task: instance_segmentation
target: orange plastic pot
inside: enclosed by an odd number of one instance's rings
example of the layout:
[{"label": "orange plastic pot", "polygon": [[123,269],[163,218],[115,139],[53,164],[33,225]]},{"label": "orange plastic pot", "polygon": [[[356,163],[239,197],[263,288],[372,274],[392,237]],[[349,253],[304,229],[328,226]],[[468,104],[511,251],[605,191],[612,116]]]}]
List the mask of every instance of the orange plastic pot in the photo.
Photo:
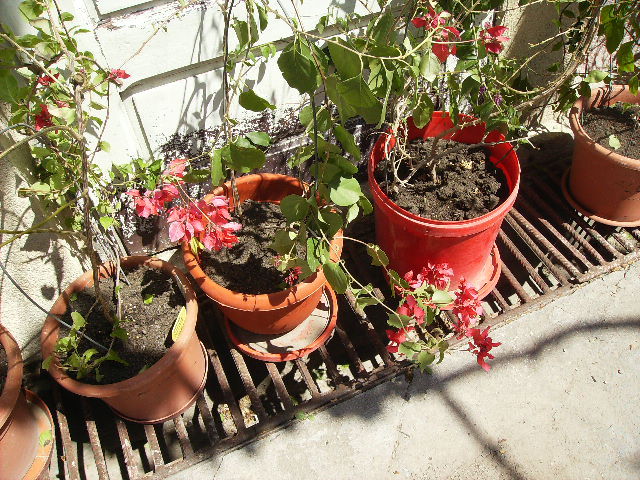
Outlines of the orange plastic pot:
[{"label": "orange plastic pot", "polygon": [[621,102],[640,104],[640,94],[632,95],[627,86],[614,86],[610,89],[605,87],[594,90],[590,98],[582,97],[574,105],[569,114],[569,120],[574,136],[574,149],[567,186],[566,175],[563,184],[563,193],[572,206],[586,216],[604,224],[627,227],[640,225],[640,160],[624,156],[592,140],[583,128],[580,119],[584,111]]},{"label": "orange plastic pot", "polygon": [[[231,291],[218,284],[205,274],[199,264],[199,259],[193,254],[188,243],[182,243],[185,264],[195,281],[208,296],[217,303],[221,311],[228,319],[244,329],[258,334],[277,334],[290,331],[304,321],[313,311],[319,303],[326,280],[321,269],[293,287],[274,293],[257,295]],[[297,179],[283,175],[262,173],[244,176],[237,179],[236,183],[240,202],[250,199],[254,201],[279,204],[282,199],[289,195],[302,193],[302,185]],[[234,206],[230,182],[215,190],[211,195],[224,195],[229,199],[230,207]],[[331,258],[336,262],[340,257],[342,246],[342,238],[336,238],[331,243]]]},{"label": "orange plastic pot", "polygon": [[[204,387],[208,366],[206,353],[195,332],[198,308],[195,293],[187,277],[174,265],[156,258],[141,256],[133,256],[121,259],[121,264],[125,269],[141,265],[161,270],[172,276],[177,283],[185,298],[186,310],[186,317],[182,331],[177,341],[170,347],[162,358],[150,367],[132,378],[112,384],[94,385],[82,383],[66,375],[57,359],[52,362],[49,368],[49,373],[61,386],[74,393],[82,396],[99,398],[106,402],[117,414],[129,420],[140,423],[160,423],[179,415],[191,405]],[[53,354],[59,331],[59,323],[52,315],[63,316],[67,310],[71,295],[93,285],[92,271],[88,271],[71,283],[57,300],[51,309],[41,333],[41,346],[43,359]],[[107,278],[115,274],[115,265],[110,262],[101,266],[100,274],[101,278]]]},{"label": "orange plastic pot", "polygon": [[[392,201],[381,189],[374,176],[375,167],[395,145],[396,139],[389,134],[383,134],[376,143],[369,159],[368,173],[375,209],[376,237],[378,245],[388,254],[390,267],[402,275],[409,271],[418,272],[429,264],[448,263],[455,273],[451,285],[456,286],[463,277],[478,289],[481,298],[487,295],[496,284],[500,273],[500,261],[494,243],[504,218],[515,202],[520,182],[520,170],[518,158],[510,144],[505,142],[490,147],[490,160],[504,172],[510,193],[507,199],[495,209],[480,217],[462,221],[440,221],[421,217],[402,208]],[[431,122],[422,129],[416,128],[411,118],[408,119],[408,140],[425,139],[437,136],[454,126],[447,112],[434,112]],[[485,125],[468,126],[446,135],[442,138],[469,144],[484,142],[490,143],[504,141],[504,136],[495,130],[485,136]],[[473,121],[472,117],[460,115],[461,122]]]},{"label": "orange plastic pot", "polygon": [[29,407],[22,385],[23,369],[23,362],[19,347],[9,332],[0,324],[0,342],[6,353],[8,364],[7,376],[0,397],[0,479],[10,479],[37,478],[37,475],[27,476],[38,452],[39,442],[39,430],[37,418]]}]

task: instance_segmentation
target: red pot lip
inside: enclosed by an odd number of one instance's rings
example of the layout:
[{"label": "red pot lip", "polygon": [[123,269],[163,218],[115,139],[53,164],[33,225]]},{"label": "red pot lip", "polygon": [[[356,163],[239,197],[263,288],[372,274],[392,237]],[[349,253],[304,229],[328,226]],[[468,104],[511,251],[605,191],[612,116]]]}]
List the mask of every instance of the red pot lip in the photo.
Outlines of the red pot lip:
[{"label": "red pot lip", "polygon": [[610,87],[601,87],[593,89],[590,97],[580,97],[574,104],[569,113],[569,121],[575,140],[590,145],[599,155],[610,157],[611,160],[633,169],[640,170],[640,160],[622,155],[598,143],[589,136],[580,122],[580,117],[583,111],[606,104],[616,103],[621,101],[640,104],[640,92],[636,95],[631,94],[627,85],[614,85]]},{"label": "red pot lip", "polygon": [[[374,157],[376,151],[374,147],[369,158],[368,167],[369,182],[373,193],[378,197],[394,211],[397,215],[404,217],[409,221],[417,222],[423,226],[447,231],[460,230],[468,230],[473,228],[490,222],[505,215],[515,202],[518,193],[520,182],[520,169],[518,164],[517,174],[512,186],[510,183],[510,177],[505,173],[507,183],[510,189],[510,193],[506,200],[493,210],[479,217],[460,221],[441,221],[419,216],[412,213],[404,209],[391,200],[381,189],[374,175],[374,169],[378,162]],[[447,118],[450,114],[447,112],[435,111],[432,118]],[[517,156],[512,146],[509,142],[503,142],[506,146],[512,148],[511,155]],[[474,119],[467,115],[459,114],[460,118],[469,119]],[[391,135],[383,132],[377,142],[381,141],[383,135]],[[500,133],[500,137],[505,138]],[[408,120],[412,120],[410,116]],[[491,149],[494,147],[487,147]]]},{"label": "red pot lip", "polygon": [[[184,326],[181,334],[177,341],[170,347],[162,358],[146,370],[128,379],[116,383],[101,385],[93,385],[80,382],[66,375],[56,357],[52,362],[49,369],[50,374],[66,389],[82,396],[89,397],[108,398],[139,390],[141,386],[153,383],[165,375],[166,369],[178,361],[185,351],[195,332],[198,309],[196,295],[186,275],[173,264],[154,257],[142,256],[130,256],[121,258],[121,263],[125,266],[145,265],[151,268],[157,268],[173,276],[184,296],[187,313]],[[71,294],[93,284],[92,271],[87,271],[71,283],[58,298],[52,307],[46,320],[40,336],[42,357],[46,359],[52,354],[58,335],[59,324],[51,314],[63,315],[69,305],[69,298]],[[110,275],[116,266],[111,262],[101,265],[101,276]]]},{"label": "red pot lip", "polygon": [[20,349],[16,341],[6,327],[0,324],[0,342],[6,353],[7,359],[7,375],[2,392],[0,392],[0,432],[10,417],[19,395],[22,387],[23,367],[23,362]]},{"label": "red pot lip", "polygon": [[[182,242],[182,248],[184,261],[189,271],[204,292],[208,294],[215,292],[215,301],[227,307],[243,311],[268,310],[274,310],[285,308],[310,296],[325,285],[326,279],[321,269],[294,286],[281,291],[267,294],[248,294],[227,289],[213,280],[202,270],[196,257],[193,253],[188,242]],[[267,181],[282,181],[299,183],[297,179],[286,175],[262,173],[243,176],[236,181],[240,182]],[[341,235],[342,231],[338,231],[331,244],[331,257],[335,262],[340,258],[343,242]],[[223,195],[230,187],[228,183],[218,188],[204,198],[218,195]],[[275,201],[270,203],[280,203]]]}]

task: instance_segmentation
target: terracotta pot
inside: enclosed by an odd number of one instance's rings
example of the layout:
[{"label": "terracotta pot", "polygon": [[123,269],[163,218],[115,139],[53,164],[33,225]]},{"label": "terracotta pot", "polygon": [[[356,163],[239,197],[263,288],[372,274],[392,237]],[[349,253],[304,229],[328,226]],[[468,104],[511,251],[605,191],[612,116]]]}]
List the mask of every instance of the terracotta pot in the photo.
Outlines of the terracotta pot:
[{"label": "terracotta pot", "polygon": [[[500,258],[494,243],[504,218],[513,205],[519,188],[520,172],[518,159],[511,145],[505,142],[488,148],[491,152],[490,159],[504,172],[510,193],[507,199],[494,210],[480,217],[462,221],[441,221],[420,217],[400,207],[382,191],[374,176],[375,167],[387,154],[387,140],[389,149],[395,146],[395,137],[384,134],[378,139],[369,160],[368,175],[375,207],[376,239],[378,244],[388,255],[391,268],[403,275],[410,270],[416,273],[429,264],[448,263],[454,271],[451,286],[457,286],[460,279],[464,278],[478,289],[480,298],[486,296],[496,284],[500,273]],[[453,124],[447,112],[434,112],[431,122],[422,129],[416,128],[411,118],[408,119],[408,140],[432,138],[451,128]],[[485,135],[485,125],[474,125],[460,129],[444,138],[469,144],[481,142]],[[485,142],[504,141],[504,136],[494,130],[487,135]],[[461,115],[462,120],[471,121],[471,117]]]},{"label": "terracotta pot", "polygon": [[574,105],[569,114],[569,120],[574,136],[574,149],[567,187],[566,178],[563,182],[563,193],[572,206],[589,218],[602,223],[615,226],[640,226],[640,160],[623,156],[591,139],[583,128],[580,121],[583,111],[622,102],[640,104],[640,95],[631,94],[627,86],[613,86],[612,89],[605,87],[593,90],[590,98],[582,97]]},{"label": "terracotta pot", "polygon": [[[187,243],[182,243],[185,264],[195,281],[210,298],[216,302],[224,315],[230,320],[244,329],[258,334],[276,334],[290,331],[304,321],[318,305],[326,280],[321,268],[303,281],[290,288],[274,293],[257,295],[235,292],[221,286],[205,274]],[[291,194],[302,194],[302,187],[299,181],[292,177],[276,174],[263,173],[239,177],[236,182],[240,201],[250,199],[260,202],[267,202],[279,204],[282,199]],[[335,261],[340,258],[342,247],[342,239],[334,239],[331,244],[332,250],[331,256]],[[226,195],[233,208],[230,182],[216,189],[211,195]]]},{"label": "terracotta pot", "polygon": [[[22,388],[23,362],[19,347],[9,332],[0,324],[0,342],[7,355],[8,365],[7,375],[4,386],[0,396],[0,479],[10,479],[37,478],[37,475],[31,476],[30,468],[34,462],[39,448],[39,429],[37,419],[30,407],[25,396],[25,392]],[[29,471],[30,475],[26,476]]]},{"label": "terracotta pot", "polygon": [[[146,370],[131,378],[113,384],[93,385],[82,383],[66,375],[56,358],[51,364],[49,372],[58,383],[68,390],[81,396],[101,398],[119,415],[129,420],[141,423],[156,423],[163,422],[180,414],[190,406],[204,387],[208,365],[206,353],[195,332],[198,308],[195,293],[186,276],[174,265],[156,258],[141,256],[133,256],[120,259],[124,269],[142,265],[161,270],[173,276],[185,298],[187,314],[183,329],[177,341],[170,347],[162,358]],[[59,324],[51,314],[63,317],[69,305],[69,297],[73,294],[93,285],[92,272],[88,271],[72,282],[57,300],[51,309],[41,333],[42,358],[48,358],[53,352],[58,338]],[[100,273],[102,279],[114,275],[115,265],[110,263],[102,265]]]}]

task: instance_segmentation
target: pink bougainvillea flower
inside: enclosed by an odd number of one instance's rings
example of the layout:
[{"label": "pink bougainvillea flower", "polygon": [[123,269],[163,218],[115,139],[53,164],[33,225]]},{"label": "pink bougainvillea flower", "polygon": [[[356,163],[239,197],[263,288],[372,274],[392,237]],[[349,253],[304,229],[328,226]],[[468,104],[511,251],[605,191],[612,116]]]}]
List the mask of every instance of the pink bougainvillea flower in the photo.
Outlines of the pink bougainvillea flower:
[{"label": "pink bougainvillea flower", "polygon": [[449,16],[448,12],[444,11],[440,14],[436,13],[432,7],[429,7],[428,12],[425,16],[421,17],[416,17],[412,20],[412,24],[417,28],[423,28],[428,26],[431,29],[435,29],[442,25],[446,23],[445,17]]},{"label": "pink bougainvillea flower", "polygon": [[450,55],[454,55],[458,52],[456,46],[453,42],[460,39],[460,31],[456,28],[452,26],[445,26],[436,43],[432,44],[432,51],[440,61],[444,63]]},{"label": "pink bougainvillea flower", "polygon": [[285,279],[285,281],[288,285],[293,286],[297,281],[299,277],[302,272],[302,268],[298,266],[289,270],[289,273]]},{"label": "pink bougainvillea flower", "polygon": [[424,310],[420,306],[417,301],[412,295],[408,295],[403,303],[398,307],[397,312],[398,314],[407,316],[415,318],[415,319],[418,324],[422,324],[424,322],[425,314]]},{"label": "pink bougainvillea flower", "polygon": [[488,51],[495,54],[500,53],[504,48],[504,43],[511,39],[502,34],[508,30],[508,28],[500,25],[491,27],[486,23],[485,29],[480,32],[480,40]]},{"label": "pink bougainvillea flower", "polygon": [[490,327],[488,327],[482,331],[479,329],[470,329],[469,336],[473,339],[468,343],[468,348],[473,354],[477,355],[477,362],[487,373],[491,368],[484,358],[492,359],[495,357],[488,352],[494,347],[500,346],[502,343],[493,343],[491,337],[488,336]]},{"label": "pink bougainvillea flower", "polygon": [[387,351],[390,353],[397,353],[400,344],[406,341],[406,337],[407,333],[414,330],[414,326],[408,326],[404,328],[397,330],[385,330],[390,342],[386,347]]},{"label": "pink bougainvillea flower", "polygon": [[43,128],[50,127],[48,126],[53,126],[52,117],[48,110],[48,107],[44,104],[39,105],[41,109],[40,113],[35,116],[35,131],[39,131]]},{"label": "pink bougainvillea flower", "polygon": [[163,173],[164,176],[172,176],[182,178],[185,174],[185,170],[189,159],[173,159],[169,164],[167,168]]},{"label": "pink bougainvillea flower", "polygon": [[43,86],[49,86],[58,78],[60,74],[58,73],[53,75],[53,77],[48,75],[42,75],[38,77],[37,82],[39,84]]},{"label": "pink bougainvillea flower", "polygon": [[112,69],[109,74],[107,80],[117,84],[117,85],[121,85],[123,84],[122,79],[126,79],[130,77],[130,76],[125,70],[119,69]]},{"label": "pink bougainvillea flower", "polygon": [[61,108],[67,108],[70,106],[69,103],[65,102],[66,101],[55,100],[56,105]]},{"label": "pink bougainvillea flower", "polygon": [[446,290],[449,286],[450,280],[453,275],[453,271],[447,263],[444,263],[433,265],[429,263],[426,268],[423,268],[422,274],[423,274],[427,283],[434,286],[440,290]]}]

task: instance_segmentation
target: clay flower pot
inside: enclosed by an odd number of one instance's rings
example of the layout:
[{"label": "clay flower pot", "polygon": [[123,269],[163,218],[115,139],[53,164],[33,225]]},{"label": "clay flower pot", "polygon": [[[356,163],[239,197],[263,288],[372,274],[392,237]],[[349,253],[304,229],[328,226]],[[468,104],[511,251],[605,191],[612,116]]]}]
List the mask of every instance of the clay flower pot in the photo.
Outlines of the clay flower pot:
[{"label": "clay flower pot", "polygon": [[53,427],[48,409],[36,395],[22,389],[23,362],[18,345],[8,331],[0,324],[0,342],[7,355],[8,365],[7,375],[3,389],[0,393],[0,478],[29,480],[49,477],[47,473],[52,448],[53,438],[48,445],[40,445],[40,434],[44,431],[49,430],[53,433]]},{"label": "clay flower pot", "polygon": [[[395,144],[395,138],[383,133],[376,143],[369,160],[368,173],[375,208],[376,238],[378,245],[389,255],[390,267],[402,275],[409,271],[418,272],[429,264],[448,263],[453,270],[452,287],[456,287],[463,277],[479,290],[480,299],[488,295],[498,281],[501,269],[498,251],[494,244],[503,220],[515,201],[519,187],[520,177],[519,161],[511,145],[505,142],[489,147],[491,161],[504,172],[510,193],[507,199],[492,211],[480,217],[461,221],[440,221],[421,217],[401,208],[382,191],[374,176],[375,167],[387,154],[384,148],[392,149]],[[416,128],[411,118],[408,119],[408,140],[432,138],[454,126],[447,112],[434,112],[431,122],[422,129]],[[485,125],[471,125],[443,138],[468,144],[479,143],[485,136]],[[488,133],[485,142],[502,142],[505,137],[496,131]],[[472,117],[460,116],[470,122]]]},{"label": "clay flower pot", "polygon": [[[119,415],[129,420],[141,423],[156,423],[163,422],[180,414],[190,406],[204,387],[208,366],[206,353],[195,332],[198,308],[195,293],[186,276],[174,265],[156,258],[141,256],[133,256],[120,259],[123,268],[141,265],[161,270],[173,276],[184,296],[187,314],[182,331],[177,341],[170,347],[162,358],[146,370],[129,379],[112,384],[96,385],[82,383],[66,375],[57,359],[52,362],[48,372],[63,387],[72,392],[82,396],[100,398],[104,401]],[[67,287],[50,310],[50,314],[62,317],[68,308],[71,295],[93,285],[92,271],[87,271]],[[46,359],[53,353],[59,332],[59,324],[53,316],[49,315],[41,333],[42,357]],[[107,278],[115,273],[115,265],[108,263],[101,266],[100,278]]]},{"label": "clay flower pot", "polygon": [[[182,247],[185,265],[196,282],[209,297],[217,303],[221,311],[228,319],[244,329],[259,334],[277,334],[290,331],[304,321],[313,311],[319,303],[326,281],[325,277],[321,269],[294,286],[275,293],[256,295],[232,291],[221,286],[206,275],[200,266],[188,243],[183,243]],[[239,177],[236,182],[240,201],[250,199],[260,202],[267,202],[279,204],[282,199],[289,195],[302,193],[302,186],[297,179],[283,175],[262,173]],[[215,190],[211,195],[225,195],[229,200],[229,205],[233,207],[230,182]],[[342,248],[342,239],[334,239],[331,244],[332,259],[338,261]]]},{"label": "clay flower pot", "polygon": [[608,225],[629,227],[640,225],[640,160],[624,156],[607,147],[597,143],[591,139],[583,128],[580,121],[583,111],[622,102],[640,104],[640,95],[631,94],[627,86],[605,87],[593,90],[590,98],[582,97],[574,105],[569,114],[569,120],[574,136],[574,148],[571,166],[567,184],[566,173],[563,183],[563,193],[571,205],[582,214],[594,220]]}]

